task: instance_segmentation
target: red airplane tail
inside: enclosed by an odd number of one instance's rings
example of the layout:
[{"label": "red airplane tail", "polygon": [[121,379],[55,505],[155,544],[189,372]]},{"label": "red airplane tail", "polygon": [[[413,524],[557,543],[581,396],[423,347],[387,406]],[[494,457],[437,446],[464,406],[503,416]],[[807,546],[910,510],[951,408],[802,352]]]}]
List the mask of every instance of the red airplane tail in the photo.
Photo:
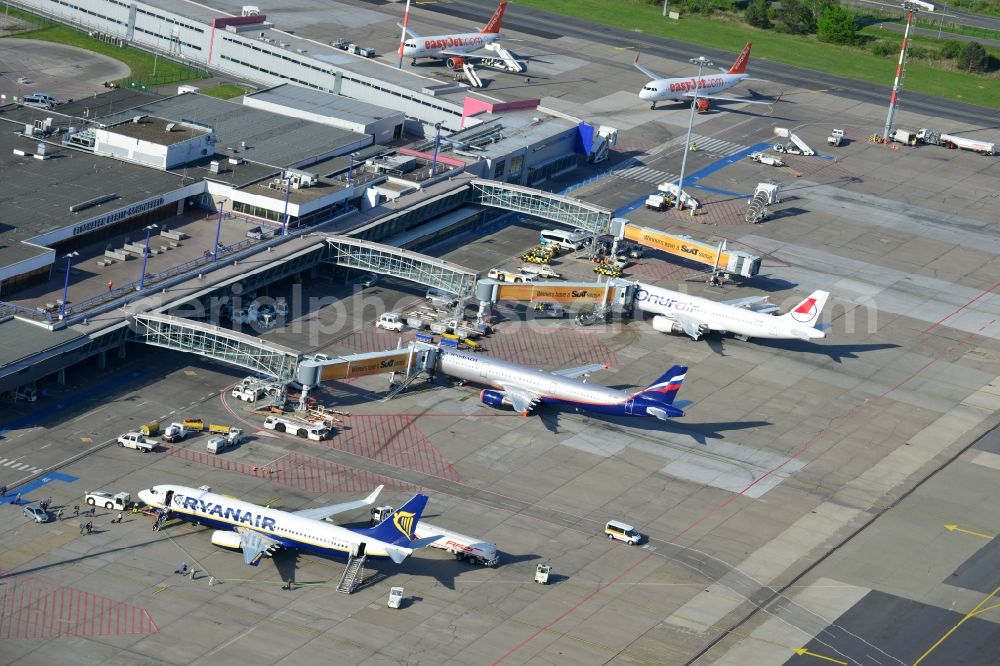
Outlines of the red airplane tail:
[{"label": "red airplane tail", "polygon": [[737,58],[732,67],[728,70],[727,74],[741,74],[745,72],[749,59],[752,43],[748,42]]},{"label": "red airplane tail", "polygon": [[483,28],[482,33],[487,34],[495,34],[500,32],[502,22],[505,10],[508,3],[506,2],[501,2],[484,28]]}]

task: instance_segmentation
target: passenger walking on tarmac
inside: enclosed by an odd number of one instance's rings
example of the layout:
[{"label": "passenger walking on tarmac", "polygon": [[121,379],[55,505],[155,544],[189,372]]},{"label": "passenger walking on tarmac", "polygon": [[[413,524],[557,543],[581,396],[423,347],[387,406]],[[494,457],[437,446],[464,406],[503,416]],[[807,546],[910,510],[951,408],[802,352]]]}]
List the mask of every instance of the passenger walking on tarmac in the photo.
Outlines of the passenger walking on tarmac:
[{"label": "passenger walking on tarmac", "polygon": [[58,521],[62,521],[63,519],[63,515],[64,511],[62,507],[57,511],[56,516]]},{"label": "passenger walking on tarmac", "polygon": [[79,505],[74,505],[74,518],[75,518],[79,516]]},{"label": "passenger walking on tarmac", "polygon": [[7,493],[7,489],[6,485],[0,485],[0,497],[5,497]]},{"label": "passenger walking on tarmac", "polygon": [[91,534],[93,529],[93,523],[89,520],[86,524],[86,530],[87,534]]},{"label": "passenger walking on tarmac", "polygon": [[182,562],[178,568],[176,572],[182,575],[186,574],[188,568],[186,562]]},{"label": "passenger walking on tarmac", "polygon": [[80,535],[84,534],[86,526],[85,525],[83,522],[80,522],[79,525]]},{"label": "passenger walking on tarmac", "polygon": [[21,493],[17,493],[15,499],[14,503],[18,505],[22,504],[21,503]]},{"label": "passenger walking on tarmac", "polygon": [[123,519],[123,515],[120,511],[117,515],[116,519],[116,523],[121,524]]}]

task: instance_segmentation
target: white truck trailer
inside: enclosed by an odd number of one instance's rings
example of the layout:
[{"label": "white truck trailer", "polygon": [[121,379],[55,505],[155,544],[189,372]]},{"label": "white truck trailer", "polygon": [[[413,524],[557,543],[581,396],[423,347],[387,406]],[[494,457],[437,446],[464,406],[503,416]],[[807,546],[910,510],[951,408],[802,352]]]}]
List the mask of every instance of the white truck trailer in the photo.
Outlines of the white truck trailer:
[{"label": "white truck trailer", "polygon": [[959,148],[976,152],[986,156],[994,155],[996,151],[996,147],[994,143],[986,142],[943,133],[926,128],[922,128],[917,131],[916,135],[917,139],[924,143],[944,146],[951,149]]},{"label": "white truck trailer", "polygon": [[[444,550],[454,555],[457,559],[472,563],[491,567],[496,565],[499,560],[496,544],[462,534],[437,526],[425,522],[420,520],[413,535],[416,540],[442,534],[441,538],[430,544],[431,547]],[[390,506],[379,506],[371,508],[371,521],[373,526],[378,524],[390,516],[394,509]]]}]

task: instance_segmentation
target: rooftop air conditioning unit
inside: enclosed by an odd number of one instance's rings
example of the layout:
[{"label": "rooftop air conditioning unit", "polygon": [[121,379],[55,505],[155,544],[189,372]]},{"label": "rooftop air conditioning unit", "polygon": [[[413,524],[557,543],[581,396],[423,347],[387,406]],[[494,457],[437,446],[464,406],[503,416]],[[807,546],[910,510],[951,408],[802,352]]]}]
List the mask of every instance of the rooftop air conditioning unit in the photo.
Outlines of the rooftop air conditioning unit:
[{"label": "rooftop air conditioning unit", "polygon": [[175,123],[167,123],[165,127],[165,132],[169,133],[173,131],[175,127]]}]

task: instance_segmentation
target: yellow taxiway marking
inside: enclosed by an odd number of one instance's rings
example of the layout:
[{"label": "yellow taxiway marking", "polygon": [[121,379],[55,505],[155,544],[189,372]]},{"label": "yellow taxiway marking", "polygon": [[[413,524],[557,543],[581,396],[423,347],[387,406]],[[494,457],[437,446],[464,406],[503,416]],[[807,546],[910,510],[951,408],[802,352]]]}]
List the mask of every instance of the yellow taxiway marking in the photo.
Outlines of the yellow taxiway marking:
[{"label": "yellow taxiway marking", "polygon": [[964,616],[936,642],[929,648],[914,662],[913,666],[917,666],[965,622],[969,619],[977,615],[996,608],[1000,605],[996,604],[985,608],[982,607],[1000,591],[1000,586],[998,586],[973,609]]},{"label": "yellow taxiway marking", "polygon": [[944,527],[949,531],[955,532],[955,531],[970,535],[977,536],[989,540],[995,539],[995,536],[973,531],[958,527],[956,524],[945,524]]},{"label": "yellow taxiway marking", "polygon": [[197,374],[195,371],[191,370],[185,370],[184,373],[185,375],[190,376],[196,376]]},{"label": "yellow taxiway marking", "polygon": [[82,443],[89,444],[93,441],[91,437],[81,437],[81,439]]},{"label": "yellow taxiway marking", "polygon": [[848,662],[839,660],[812,652],[804,648],[799,648],[794,650],[795,654],[801,656],[809,656],[837,664],[847,666]]}]

